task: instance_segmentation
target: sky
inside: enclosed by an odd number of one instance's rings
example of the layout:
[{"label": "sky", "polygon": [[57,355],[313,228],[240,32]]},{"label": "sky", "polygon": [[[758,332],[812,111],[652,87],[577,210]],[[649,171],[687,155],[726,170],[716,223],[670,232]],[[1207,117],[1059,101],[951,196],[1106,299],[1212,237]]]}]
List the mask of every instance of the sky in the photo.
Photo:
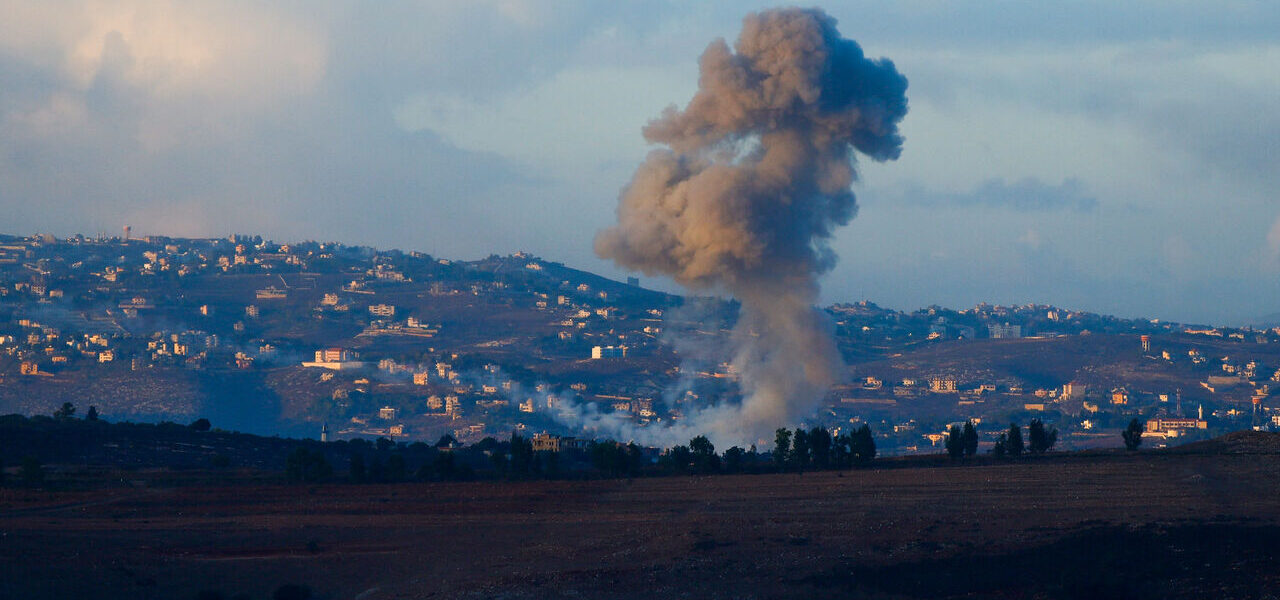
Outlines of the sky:
[{"label": "sky", "polygon": [[[252,232],[277,241],[320,240],[422,251],[458,260],[522,251],[613,277],[629,275],[591,252],[596,232],[614,222],[619,193],[649,151],[640,129],[669,105],[684,106],[697,88],[699,55],[717,37],[733,43],[745,13],[775,5],[738,1],[575,2],[568,0],[381,1],[0,1],[0,176],[0,233],[118,234],[127,223],[137,235],[212,236]],[[858,161],[858,216],[829,241],[840,260],[822,279],[824,303],[866,300],[897,309],[1033,303],[1133,317],[1229,325],[1255,323],[1280,311],[1280,7],[1260,2],[867,2],[822,4],[869,56],[889,58],[909,82],[902,157],[891,162]],[[672,282],[644,278],[644,284],[675,291]]]}]

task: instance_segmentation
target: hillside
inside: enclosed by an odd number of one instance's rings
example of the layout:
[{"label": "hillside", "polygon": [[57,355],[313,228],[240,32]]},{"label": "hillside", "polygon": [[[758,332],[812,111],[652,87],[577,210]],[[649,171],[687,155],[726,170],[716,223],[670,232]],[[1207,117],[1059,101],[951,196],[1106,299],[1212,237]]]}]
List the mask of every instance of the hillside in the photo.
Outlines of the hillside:
[{"label": "hillside", "polygon": [[[277,244],[257,237],[233,236],[225,239],[148,238],[144,240],[9,238],[23,257],[0,265],[0,414],[49,415],[66,401],[114,420],[189,422],[204,416],[227,428],[253,433],[315,436],[327,422],[335,437],[431,442],[446,434],[471,442],[517,431],[583,435],[582,412],[598,413],[631,426],[663,427],[708,404],[739,402],[742,396],[730,334],[738,309],[731,301],[671,296],[522,253],[468,261],[331,243]],[[871,425],[886,454],[932,453],[949,423],[970,420],[981,425],[986,444],[1007,424],[1037,418],[1059,429],[1062,448],[1111,446],[1129,420],[1205,415],[1205,427],[1158,443],[1178,443],[1234,430],[1272,427],[1280,359],[1280,331],[1209,328],[1105,316],[1040,305],[894,311],[865,301],[825,307],[847,368],[815,412],[797,419],[836,430]],[[346,368],[313,360],[325,352],[348,358]],[[770,439],[733,441],[766,446]]]}]

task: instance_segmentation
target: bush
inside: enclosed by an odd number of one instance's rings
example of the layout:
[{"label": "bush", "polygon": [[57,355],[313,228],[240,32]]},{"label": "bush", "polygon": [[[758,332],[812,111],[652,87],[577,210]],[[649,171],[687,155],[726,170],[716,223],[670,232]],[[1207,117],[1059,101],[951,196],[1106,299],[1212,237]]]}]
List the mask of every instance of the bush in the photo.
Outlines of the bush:
[{"label": "bush", "polygon": [[1132,451],[1136,451],[1142,442],[1143,425],[1136,418],[1131,420],[1127,428],[1123,431],[1122,435],[1126,449]]}]

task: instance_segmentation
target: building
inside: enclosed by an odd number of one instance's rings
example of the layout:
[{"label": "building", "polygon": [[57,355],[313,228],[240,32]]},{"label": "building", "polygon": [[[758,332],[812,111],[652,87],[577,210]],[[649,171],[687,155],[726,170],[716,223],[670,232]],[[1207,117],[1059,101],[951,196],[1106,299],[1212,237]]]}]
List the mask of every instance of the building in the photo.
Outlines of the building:
[{"label": "building", "polygon": [[268,288],[256,290],[255,295],[256,299],[283,299],[287,298],[287,291],[273,286],[266,287]]},{"label": "building", "polygon": [[376,304],[368,306],[368,310],[371,315],[388,318],[394,317],[396,310],[395,306],[386,304]]},{"label": "building", "polygon": [[1111,401],[1113,405],[1124,405],[1128,404],[1129,398],[1129,392],[1123,387],[1113,388],[1111,392]]},{"label": "building", "polygon": [[591,356],[592,359],[614,358],[625,358],[627,354],[627,346],[622,345],[618,346],[593,346]]},{"label": "building", "polygon": [[951,377],[936,377],[930,379],[930,391],[937,393],[954,393],[958,392],[958,387],[956,379]]},{"label": "building", "polygon": [[395,408],[388,406],[383,406],[379,411],[379,418],[383,420],[395,420],[397,412]]},{"label": "building", "polygon": [[586,447],[586,441],[571,437],[564,437],[543,433],[536,433],[530,439],[530,443],[533,451],[558,452],[573,449],[581,449]]},{"label": "building", "polygon": [[1063,399],[1080,398],[1084,397],[1087,391],[1087,387],[1085,384],[1078,382],[1070,382],[1063,385],[1061,396]]},{"label": "building", "polygon": [[1186,435],[1188,431],[1207,429],[1207,421],[1199,418],[1156,418],[1147,421],[1143,437],[1171,438]]},{"label": "building", "polygon": [[315,360],[311,362],[303,362],[301,366],[337,370],[343,370],[360,369],[366,366],[364,362],[359,361],[359,356],[356,352],[340,348],[329,348],[315,351]]},{"label": "building", "polygon": [[1021,325],[1011,325],[1007,323],[1001,324],[992,324],[988,326],[989,334],[990,338],[995,339],[1017,339],[1022,337],[1022,330]]},{"label": "building", "polygon": [[338,362],[356,360],[358,356],[357,352],[339,348],[330,348],[322,350],[315,351],[315,358],[316,362]]},{"label": "building", "polygon": [[429,381],[429,372],[425,371],[418,371],[413,374],[413,381],[414,385],[423,386],[428,385]]}]

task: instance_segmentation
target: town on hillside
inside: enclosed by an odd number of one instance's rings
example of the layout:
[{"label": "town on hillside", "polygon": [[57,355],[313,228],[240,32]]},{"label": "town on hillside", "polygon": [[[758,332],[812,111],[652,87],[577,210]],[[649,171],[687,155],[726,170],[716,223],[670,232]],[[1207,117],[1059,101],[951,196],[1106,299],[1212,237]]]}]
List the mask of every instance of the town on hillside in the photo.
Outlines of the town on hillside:
[{"label": "town on hillside", "polygon": [[[562,437],[592,438],[603,433],[582,429],[577,417],[585,409],[637,426],[666,427],[700,406],[740,399],[729,338],[738,307],[730,300],[674,296],[644,288],[637,279],[619,282],[522,253],[462,262],[411,252],[321,242],[277,243],[245,234],[207,240],[133,235],[113,237],[0,236],[0,413],[47,414],[68,401],[114,420],[181,421],[207,417],[218,427],[248,432],[334,439],[435,440],[447,434],[464,443],[519,433],[552,443]],[[951,425],[973,422],[987,448],[1011,424],[1037,419],[1057,429],[1060,449],[1115,447],[1129,422],[1138,419],[1151,446],[1169,445],[1243,429],[1280,429],[1280,328],[1227,328],[1119,318],[1038,305],[895,311],[864,301],[826,306],[847,371],[816,412],[795,425],[822,426],[837,434],[869,425],[883,454],[940,453]]]}]

